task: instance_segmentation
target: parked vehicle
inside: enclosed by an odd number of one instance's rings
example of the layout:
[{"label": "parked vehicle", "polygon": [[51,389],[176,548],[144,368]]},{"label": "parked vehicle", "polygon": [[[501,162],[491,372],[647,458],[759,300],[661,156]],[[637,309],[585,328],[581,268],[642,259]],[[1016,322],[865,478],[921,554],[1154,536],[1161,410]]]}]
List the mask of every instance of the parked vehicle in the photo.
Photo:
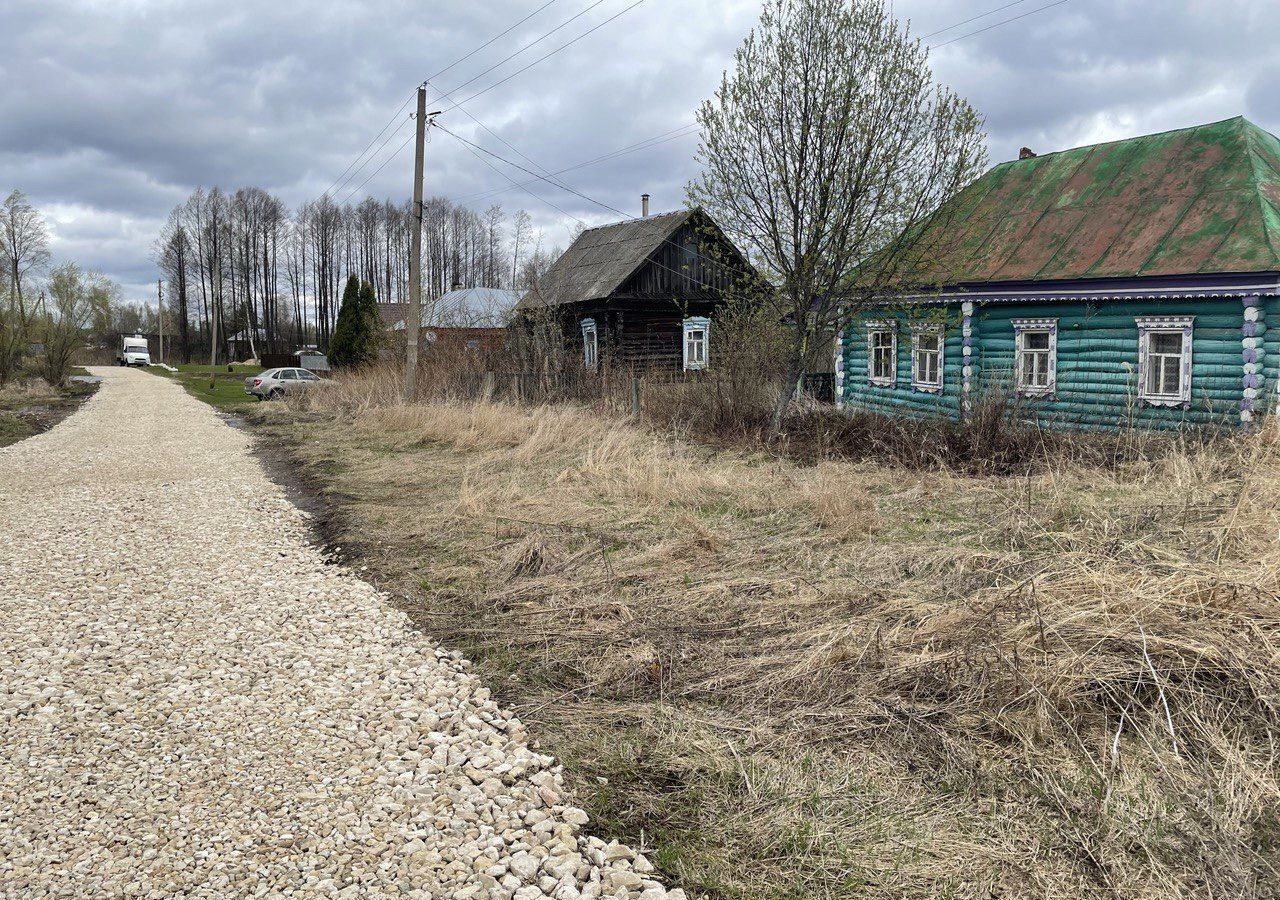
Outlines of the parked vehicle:
[{"label": "parked vehicle", "polygon": [[118,365],[125,366],[151,366],[151,361],[147,339],[140,335],[126,336],[121,338],[121,345],[116,358]]},{"label": "parked vehicle", "polygon": [[304,369],[296,368],[277,368],[264,371],[259,375],[246,378],[244,389],[247,394],[254,396],[261,400],[278,399],[290,393],[324,383],[318,376]]}]

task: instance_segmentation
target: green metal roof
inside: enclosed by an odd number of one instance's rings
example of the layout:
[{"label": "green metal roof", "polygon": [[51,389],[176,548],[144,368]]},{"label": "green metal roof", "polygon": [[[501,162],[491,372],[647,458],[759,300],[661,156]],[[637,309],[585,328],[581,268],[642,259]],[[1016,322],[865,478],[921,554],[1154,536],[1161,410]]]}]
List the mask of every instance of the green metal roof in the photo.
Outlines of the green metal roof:
[{"label": "green metal roof", "polygon": [[1280,269],[1280,140],[1242,117],[1221,122],[1058,152],[999,164],[944,205],[925,228],[933,260],[922,280],[952,283],[1272,271]]}]

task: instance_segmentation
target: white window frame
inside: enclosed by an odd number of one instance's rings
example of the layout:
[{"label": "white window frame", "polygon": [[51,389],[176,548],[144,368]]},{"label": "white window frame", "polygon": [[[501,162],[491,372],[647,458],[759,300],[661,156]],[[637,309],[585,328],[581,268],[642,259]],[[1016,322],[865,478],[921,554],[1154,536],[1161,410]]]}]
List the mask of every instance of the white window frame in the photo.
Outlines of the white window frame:
[{"label": "white window frame", "polygon": [[599,360],[599,343],[597,322],[592,318],[582,319],[581,325],[583,337],[583,361],[584,369],[594,372],[598,370]]},{"label": "white window frame", "polygon": [[[873,385],[892,387],[896,384],[897,364],[897,331],[892,322],[888,321],[868,321],[867,326],[867,370],[868,382]],[[889,336],[890,369],[888,376],[876,376],[875,371],[875,335],[885,333]]]},{"label": "white window frame", "polygon": [[[1022,397],[1051,397],[1056,394],[1057,356],[1057,342],[1058,322],[1057,318],[1019,318],[1011,320],[1015,333],[1014,380],[1016,395]],[[1042,385],[1028,385],[1023,382],[1024,375],[1023,356],[1029,353],[1046,353],[1046,383]],[[1049,337],[1047,350],[1028,350],[1025,345],[1026,335],[1030,333],[1047,333]]]},{"label": "white window frame", "polygon": [[[1148,316],[1135,318],[1139,333],[1138,348],[1138,400],[1151,405],[1189,407],[1191,399],[1193,327],[1195,316]],[[1150,347],[1152,335],[1171,334],[1180,334],[1182,341],[1178,364],[1179,380],[1179,391],[1175,394],[1164,394],[1151,389],[1148,383],[1148,362],[1151,354]]]},{"label": "white window frame", "polygon": [[[682,352],[685,371],[700,371],[709,368],[709,343],[710,319],[705,317],[690,317],[684,319],[683,326]],[[701,348],[702,354],[701,360],[691,359],[691,349],[695,346],[690,336],[699,330],[702,334]]]},{"label": "white window frame", "polygon": [[[932,393],[942,393],[944,385],[945,345],[945,328],[940,324],[919,324],[912,327],[911,370],[913,388],[918,391]],[[936,381],[925,381],[920,378],[920,357],[921,353],[936,353],[937,359]],[[935,351],[921,351],[920,338],[925,335],[936,337],[937,347]]]}]

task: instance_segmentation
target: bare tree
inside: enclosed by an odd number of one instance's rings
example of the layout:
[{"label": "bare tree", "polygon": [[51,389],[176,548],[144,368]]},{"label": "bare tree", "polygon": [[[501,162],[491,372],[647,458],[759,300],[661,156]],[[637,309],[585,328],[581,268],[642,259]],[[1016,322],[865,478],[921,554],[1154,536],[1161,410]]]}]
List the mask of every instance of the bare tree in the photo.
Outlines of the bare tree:
[{"label": "bare tree", "polygon": [[23,294],[24,280],[43,269],[49,262],[48,237],[43,219],[20,191],[14,190],[6,199],[0,211],[0,256],[4,261],[9,277],[9,285],[14,297],[14,303],[24,319],[28,313]]},{"label": "bare tree", "polygon": [[530,235],[532,221],[530,215],[522,209],[515,214],[513,221],[513,256],[511,280],[513,284],[517,281],[519,274],[522,250]]},{"label": "bare tree", "polygon": [[191,363],[188,280],[194,260],[191,241],[183,220],[181,206],[172,211],[162,231],[156,250],[157,263],[168,280],[169,289],[168,294],[178,326],[178,336],[181,358],[184,363]]},{"label": "bare tree", "polygon": [[24,286],[48,264],[50,257],[47,232],[43,219],[20,191],[14,189],[0,207],[0,261],[4,267],[8,299],[0,307],[0,384],[4,383],[16,370],[26,346],[33,318],[40,304],[28,304],[24,292]]},{"label": "bare tree", "polygon": [[774,410],[773,425],[776,431],[818,345],[817,334],[831,325],[838,305],[866,304],[896,282],[907,259],[918,259],[924,249],[913,243],[922,223],[946,198],[980,173],[986,161],[981,119],[966,101],[933,80],[927,49],[890,15],[883,0],[767,0],[760,22],[736,52],[734,70],[725,74],[717,92],[697,113],[704,132],[698,156],[704,172],[688,186],[689,201],[704,208],[746,251],[775,289],[764,297],[792,327],[785,382]]}]

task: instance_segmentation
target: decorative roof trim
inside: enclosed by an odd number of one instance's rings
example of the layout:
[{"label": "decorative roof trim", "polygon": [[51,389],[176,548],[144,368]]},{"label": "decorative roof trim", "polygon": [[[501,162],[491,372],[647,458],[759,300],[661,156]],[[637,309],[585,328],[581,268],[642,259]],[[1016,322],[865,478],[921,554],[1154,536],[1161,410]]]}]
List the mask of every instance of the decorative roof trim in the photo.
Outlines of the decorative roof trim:
[{"label": "decorative roof trim", "polygon": [[1150,300],[1218,299],[1265,295],[1280,295],[1280,284],[1269,282],[1260,285],[1153,291],[1149,289],[1125,288],[1061,291],[1027,291],[1005,292],[983,291],[906,295],[880,301],[884,304],[902,303],[945,304],[966,301],[985,303],[1026,302],[1065,302],[1101,299]]}]

